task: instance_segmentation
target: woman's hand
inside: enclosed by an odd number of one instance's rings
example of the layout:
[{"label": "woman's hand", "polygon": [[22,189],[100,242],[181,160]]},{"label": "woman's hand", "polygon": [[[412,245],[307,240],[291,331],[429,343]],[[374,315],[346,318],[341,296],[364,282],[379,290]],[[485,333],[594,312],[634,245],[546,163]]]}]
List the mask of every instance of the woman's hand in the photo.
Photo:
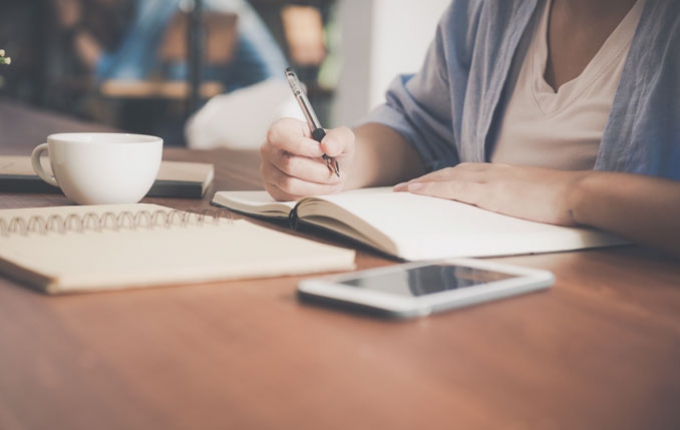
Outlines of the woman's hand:
[{"label": "woman's hand", "polygon": [[413,193],[454,200],[474,205],[487,210],[529,220],[568,226],[576,225],[574,210],[578,196],[576,192],[576,185],[585,177],[598,172],[586,171],[562,171],[543,168],[484,163],[463,163],[453,167],[440,170],[420,177],[396,186],[394,191],[408,191]]},{"label": "woman's hand", "polygon": [[[327,130],[326,137],[319,143],[312,139],[309,127],[306,123],[295,119],[286,118],[278,121],[270,127],[267,137],[267,141],[261,148],[262,162],[260,168],[266,190],[277,200],[297,200],[306,196],[338,193],[342,190],[353,161],[355,150],[355,137],[353,132],[345,127]],[[322,157],[324,153],[338,162],[340,169],[339,177],[329,169]]]}]

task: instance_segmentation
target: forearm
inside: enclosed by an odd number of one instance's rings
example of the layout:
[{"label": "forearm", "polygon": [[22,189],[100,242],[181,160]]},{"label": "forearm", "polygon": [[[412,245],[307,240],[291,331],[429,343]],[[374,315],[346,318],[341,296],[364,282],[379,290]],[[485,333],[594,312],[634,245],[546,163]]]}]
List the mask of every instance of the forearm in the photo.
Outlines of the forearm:
[{"label": "forearm", "polygon": [[390,128],[381,124],[369,123],[356,128],[354,131],[356,139],[356,151],[350,173],[344,188],[351,189],[375,186],[390,186],[414,178],[424,173],[422,162],[417,152],[401,135]]},{"label": "forearm", "polygon": [[573,189],[572,215],[577,223],[596,227],[622,236],[639,243],[666,250],[680,257],[680,182],[672,181],[640,175],[617,173],[594,172],[583,177]]}]

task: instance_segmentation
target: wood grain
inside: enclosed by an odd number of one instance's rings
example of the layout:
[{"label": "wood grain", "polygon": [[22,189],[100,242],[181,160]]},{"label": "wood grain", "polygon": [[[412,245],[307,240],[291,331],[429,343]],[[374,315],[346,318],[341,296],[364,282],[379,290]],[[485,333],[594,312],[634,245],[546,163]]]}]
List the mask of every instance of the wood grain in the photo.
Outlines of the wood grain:
[{"label": "wood grain", "polygon": [[[299,303],[294,296],[298,277],[181,286],[137,291],[54,297],[46,297],[0,277],[0,429],[121,429],[125,428],[202,429],[374,429],[378,428],[469,429],[680,429],[680,264],[669,258],[636,246],[622,249],[511,257],[495,260],[554,271],[558,283],[549,291],[408,322],[392,322]],[[165,152],[166,159],[211,162],[216,164],[216,182],[204,200],[152,199],[147,201],[180,208],[207,207],[214,190],[260,189],[256,152],[213,151],[201,152],[173,149]],[[24,154],[54,129],[86,130],[98,128],[40,114],[24,112],[15,119],[16,108],[0,103],[1,146],[3,153]],[[64,197],[49,195],[0,195],[1,208],[68,204]],[[11,110],[12,126],[26,116],[33,122],[13,136],[29,145],[7,144],[6,112]],[[356,262],[361,269],[394,263],[378,255],[361,249]]]}]

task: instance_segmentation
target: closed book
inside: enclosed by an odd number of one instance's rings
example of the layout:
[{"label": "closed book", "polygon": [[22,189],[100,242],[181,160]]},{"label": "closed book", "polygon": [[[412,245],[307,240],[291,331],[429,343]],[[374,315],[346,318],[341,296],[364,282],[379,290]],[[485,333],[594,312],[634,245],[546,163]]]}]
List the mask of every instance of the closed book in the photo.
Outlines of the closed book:
[{"label": "closed book", "polygon": [[[214,168],[212,164],[187,162],[162,161],[156,180],[147,195],[149,197],[202,198],[214,177]],[[9,193],[61,193],[61,190],[46,183],[39,178],[32,169],[30,157],[22,156],[0,156],[0,192]],[[43,167],[51,174],[50,164],[45,162]]]}]

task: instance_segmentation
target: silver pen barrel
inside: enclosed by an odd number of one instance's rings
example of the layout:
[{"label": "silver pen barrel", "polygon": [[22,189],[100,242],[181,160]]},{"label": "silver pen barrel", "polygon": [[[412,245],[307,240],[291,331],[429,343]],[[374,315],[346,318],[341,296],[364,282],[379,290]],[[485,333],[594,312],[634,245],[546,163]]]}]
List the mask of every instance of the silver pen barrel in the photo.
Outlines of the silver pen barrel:
[{"label": "silver pen barrel", "polygon": [[[309,126],[313,139],[320,143],[323,139],[325,135],[325,131],[321,125],[308,99],[306,94],[303,90],[295,72],[292,68],[287,68],[285,72],[288,81],[292,91],[299,104]],[[339,178],[340,176],[339,163],[334,158],[330,157],[324,153],[322,157],[326,164],[330,172],[335,173]]]},{"label": "silver pen barrel", "polygon": [[313,131],[322,127],[304,91],[301,86],[297,76],[294,71],[287,69],[286,72],[286,77],[301,108],[312,131]]}]

